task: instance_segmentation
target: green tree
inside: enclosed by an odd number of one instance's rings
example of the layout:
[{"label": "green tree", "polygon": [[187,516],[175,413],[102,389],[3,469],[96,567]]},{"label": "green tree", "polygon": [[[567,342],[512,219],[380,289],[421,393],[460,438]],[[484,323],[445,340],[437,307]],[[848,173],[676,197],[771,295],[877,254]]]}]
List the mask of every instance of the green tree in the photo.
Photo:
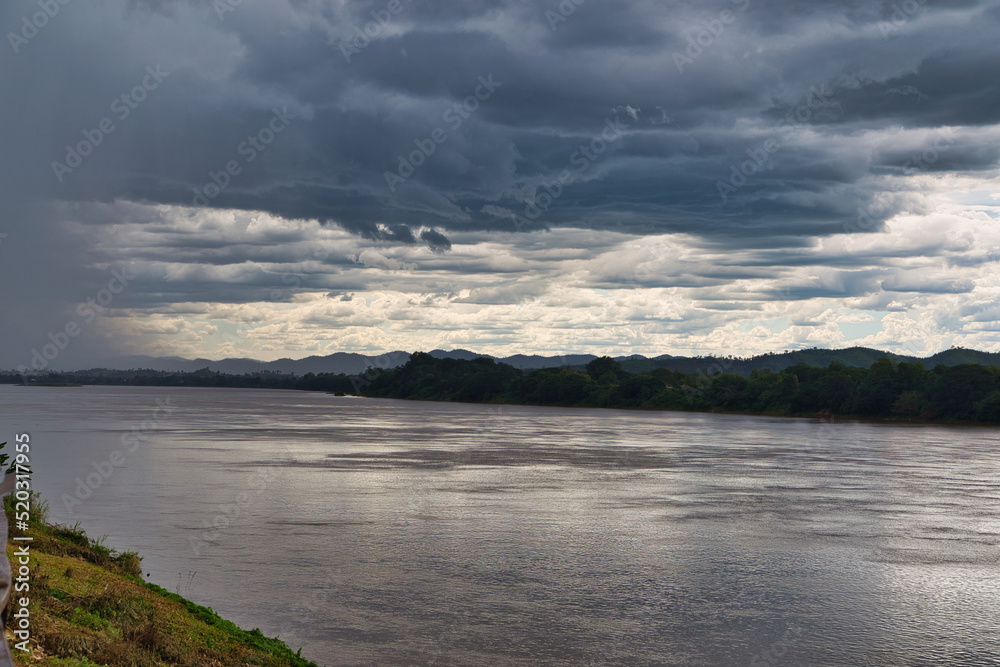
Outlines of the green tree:
[{"label": "green tree", "polygon": [[896,415],[904,417],[917,417],[924,413],[924,397],[922,392],[918,391],[905,391],[897,398],[892,407],[891,412]]},{"label": "green tree", "polygon": [[856,414],[870,416],[888,414],[895,402],[901,391],[897,382],[895,365],[889,358],[883,357],[871,365],[868,373],[858,388],[852,412]]},{"label": "green tree", "polygon": [[715,377],[705,393],[705,399],[712,405],[731,411],[743,411],[749,408],[750,402],[746,394],[750,381],[741,376],[733,374],[723,374]]},{"label": "green tree", "polygon": [[590,361],[586,366],[586,371],[594,381],[600,384],[610,384],[617,383],[621,376],[622,372],[621,364],[612,358],[606,356]]},{"label": "green tree", "polygon": [[973,420],[976,415],[976,403],[984,399],[997,388],[996,374],[986,367],[977,365],[964,364],[946,369],[929,389],[927,394],[930,413],[933,417],[960,420]]},{"label": "green tree", "polygon": [[1000,423],[1000,390],[995,390],[979,401],[974,404],[975,416],[978,421],[994,423]]},{"label": "green tree", "polygon": [[626,407],[638,407],[644,404],[665,387],[663,381],[651,375],[645,374],[629,376],[618,385],[618,393]]}]

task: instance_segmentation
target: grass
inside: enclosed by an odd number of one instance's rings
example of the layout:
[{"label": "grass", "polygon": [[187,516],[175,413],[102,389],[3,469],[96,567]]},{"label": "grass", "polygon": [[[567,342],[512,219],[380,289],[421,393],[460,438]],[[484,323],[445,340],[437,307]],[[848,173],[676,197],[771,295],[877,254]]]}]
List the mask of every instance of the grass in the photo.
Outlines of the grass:
[{"label": "grass", "polygon": [[[91,540],[79,526],[56,526],[47,523],[47,506],[35,496],[29,528],[23,532],[14,527],[12,497],[7,496],[5,505],[12,537],[24,534],[32,536],[29,579],[30,593],[11,593],[30,597],[31,638],[32,655],[12,648],[16,665],[50,667],[159,667],[167,665],[198,667],[258,666],[263,667],[317,667],[277,639],[264,636],[258,629],[247,631],[218,616],[212,609],[194,603],[142,579],[141,557],[131,550],[120,553],[106,546],[103,538]],[[13,560],[14,543],[8,542],[8,558]],[[13,629],[12,607],[8,611],[8,627]]]}]

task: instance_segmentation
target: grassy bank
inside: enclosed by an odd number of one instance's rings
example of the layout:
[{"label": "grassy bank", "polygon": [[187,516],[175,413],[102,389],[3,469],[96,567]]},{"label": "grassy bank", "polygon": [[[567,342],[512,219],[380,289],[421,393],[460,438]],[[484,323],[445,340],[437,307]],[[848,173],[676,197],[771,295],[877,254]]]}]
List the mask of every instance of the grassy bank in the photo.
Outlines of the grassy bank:
[{"label": "grassy bank", "polygon": [[[5,501],[11,537],[30,535],[30,592],[12,592],[13,597],[29,596],[32,654],[11,648],[16,664],[66,667],[101,665],[112,667],[156,667],[173,664],[195,667],[217,667],[241,665],[317,667],[301,657],[279,640],[265,637],[259,630],[245,631],[211,611],[143,580],[140,556],[133,552],[119,553],[88,537],[79,527],[55,526],[46,521],[45,505],[36,499],[28,530],[18,530],[13,520],[12,496]],[[8,540],[7,552],[16,578],[19,564],[14,557],[15,542]],[[17,608],[13,599],[8,612],[8,638],[14,629],[13,613]]]}]

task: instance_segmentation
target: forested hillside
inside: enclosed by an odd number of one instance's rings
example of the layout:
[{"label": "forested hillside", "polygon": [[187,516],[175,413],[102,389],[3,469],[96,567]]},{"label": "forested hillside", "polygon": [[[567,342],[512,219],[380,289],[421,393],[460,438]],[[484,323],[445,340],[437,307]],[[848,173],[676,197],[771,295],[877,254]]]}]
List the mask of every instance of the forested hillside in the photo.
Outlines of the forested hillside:
[{"label": "forested hillside", "polygon": [[380,372],[364,390],[366,396],[427,400],[591,407],[715,411],[781,415],[829,415],[959,422],[1000,423],[1000,368],[969,364],[927,368],[921,363],[900,362],[883,356],[868,368],[850,367],[836,361],[825,367],[798,364],[778,372],[765,369],[752,370],[748,378],[731,372],[715,361],[693,374],[660,368],[641,373],[629,373],[619,361],[606,357],[589,362],[583,370],[565,368],[543,369],[524,374],[514,367],[488,359],[469,360],[441,359],[415,352],[404,367]]}]

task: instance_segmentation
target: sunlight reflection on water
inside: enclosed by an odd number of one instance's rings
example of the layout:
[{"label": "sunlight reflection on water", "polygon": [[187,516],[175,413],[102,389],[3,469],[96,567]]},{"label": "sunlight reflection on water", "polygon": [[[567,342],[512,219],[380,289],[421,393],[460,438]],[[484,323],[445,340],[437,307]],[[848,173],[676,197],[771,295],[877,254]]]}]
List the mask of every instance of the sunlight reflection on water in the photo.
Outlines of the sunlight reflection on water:
[{"label": "sunlight reflection on water", "polygon": [[[727,416],[379,401],[307,393],[209,389],[0,387],[2,438],[24,430],[31,432],[37,487],[50,501],[54,521],[81,521],[91,535],[108,534],[108,544],[141,552],[151,580],[207,605],[243,626],[278,634],[321,664],[923,665],[1000,665],[1000,455],[995,430],[896,426]],[[121,435],[147,419],[158,397],[177,406],[111,476],[70,514],[60,499],[121,444]]]}]

